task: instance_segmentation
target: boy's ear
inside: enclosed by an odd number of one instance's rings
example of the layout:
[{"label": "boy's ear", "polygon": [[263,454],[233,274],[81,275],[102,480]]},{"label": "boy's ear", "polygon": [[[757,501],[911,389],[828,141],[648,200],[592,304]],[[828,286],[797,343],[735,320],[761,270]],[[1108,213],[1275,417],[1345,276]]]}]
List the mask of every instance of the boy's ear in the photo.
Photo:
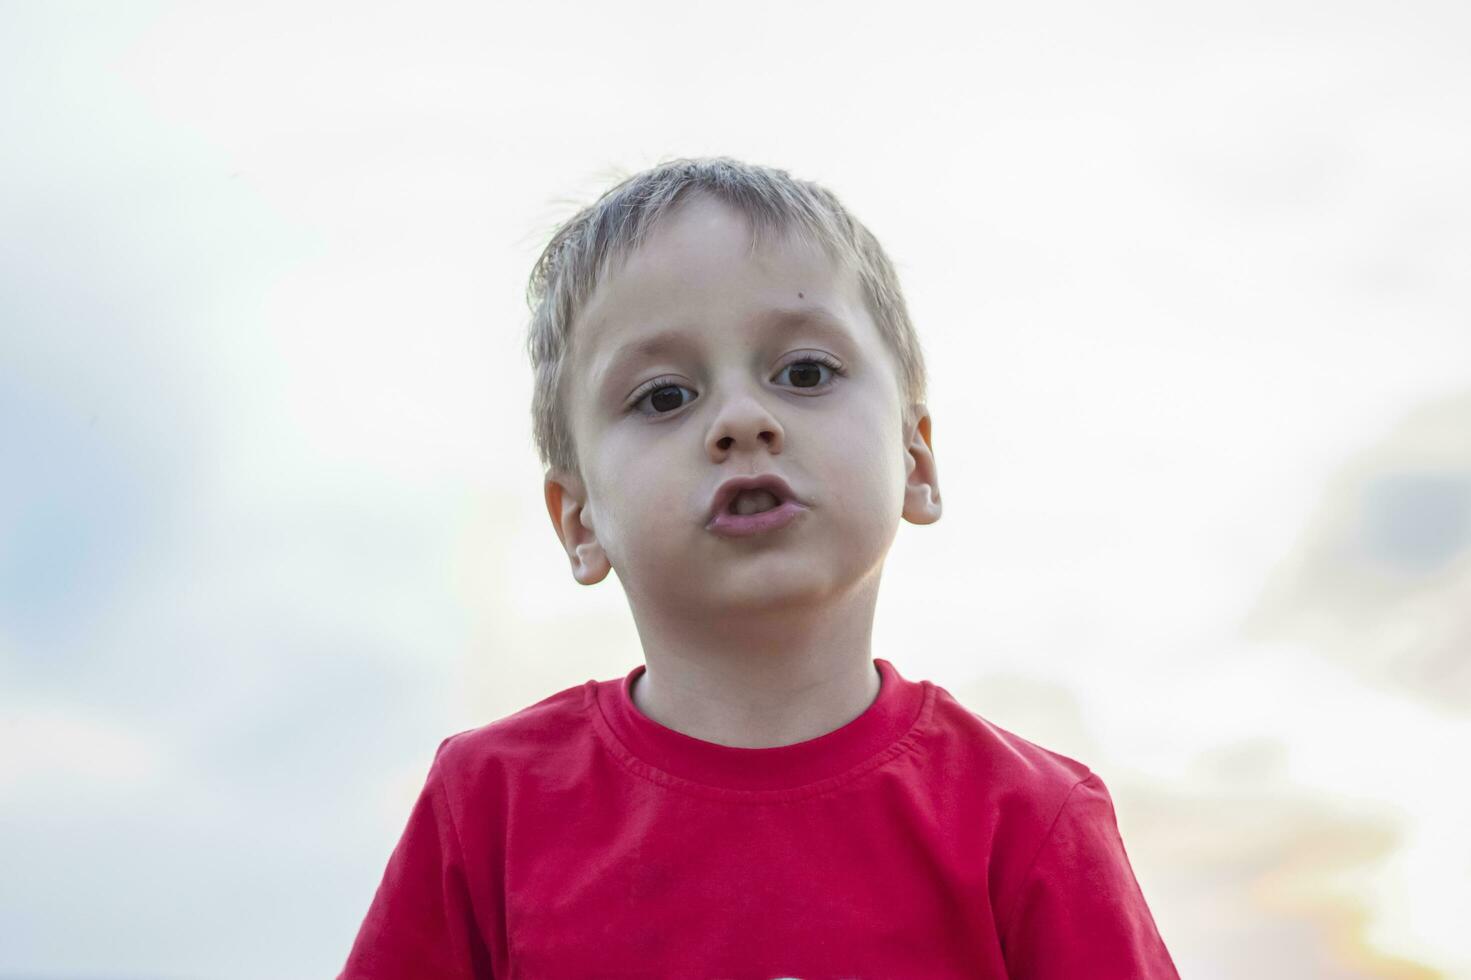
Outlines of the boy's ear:
[{"label": "boy's ear", "polygon": [[907,434],[906,457],[907,470],[904,503],[902,517],[914,524],[930,524],[939,520],[942,510],[936,465],[931,442],[931,421],[925,405],[919,403],[915,408],[916,420]]},{"label": "boy's ear", "polygon": [[557,535],[570,559],[574,578],[582,585],[593,585],[603,580],[611,569],[611,564],[597,539],[595,530],[584,521],[587,498],[585,486],[577,476],[554,469],[547,471],[544,484],[544,493],[547,509]]}]

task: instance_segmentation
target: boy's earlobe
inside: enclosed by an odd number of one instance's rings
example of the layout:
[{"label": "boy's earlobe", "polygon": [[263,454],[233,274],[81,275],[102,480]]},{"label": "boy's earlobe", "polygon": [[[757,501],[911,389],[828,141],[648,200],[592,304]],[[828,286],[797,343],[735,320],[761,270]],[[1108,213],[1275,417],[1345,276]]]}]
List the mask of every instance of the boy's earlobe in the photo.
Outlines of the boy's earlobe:
[{"label": "boy's earlobe", "polygon": [[914,407],[917,419],[907,437],[906,454],[906,483],[902,516],[913,524],[930,524],[939,520],[942,510],[937,469],[931,442],[931,421],[924,404]]},{"label": "boy's earlobe", "polygon": [[545,502],[555,531],[570,559],[574,578],[582,585],[593,585],[603,580],[611,569],[611,564],[597,539],[595,530],[583,521],[586,503],[585,487],[578,477],[555,470],[549,470],[544,481]]}]

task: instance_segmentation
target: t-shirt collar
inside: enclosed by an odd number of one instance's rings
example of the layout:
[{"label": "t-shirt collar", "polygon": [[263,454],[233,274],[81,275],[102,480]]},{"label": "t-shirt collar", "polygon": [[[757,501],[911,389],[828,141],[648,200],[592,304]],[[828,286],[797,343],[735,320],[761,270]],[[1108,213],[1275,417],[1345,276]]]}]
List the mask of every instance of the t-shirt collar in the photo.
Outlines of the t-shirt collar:
[{"label": "t-shirt collar", "polygon": [[885,658],[873,659],[880,676],[880,690],[874,701],[855,719],[825,735],[790,745],[765,748],[732,747],[695,738],[661,725],[644,715],[631,700],[633,683],[647,668],[641,663],[621,679],[588,682],[590,707],[615,752],[622,750],[633,760],[675,778],[703,786],[737,790],[786,790],[835,779],[876,761],[878,756],[895,752],[898,743],[915,728],[926,705],[929,683],[906,680]]}]

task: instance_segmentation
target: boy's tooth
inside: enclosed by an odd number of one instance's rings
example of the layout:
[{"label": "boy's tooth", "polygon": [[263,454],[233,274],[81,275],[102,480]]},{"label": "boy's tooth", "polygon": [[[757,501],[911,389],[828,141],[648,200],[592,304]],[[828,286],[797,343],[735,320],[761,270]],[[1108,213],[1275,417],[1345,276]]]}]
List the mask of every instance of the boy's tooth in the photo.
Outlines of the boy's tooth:
[{"label": "boy's tooth", "polygon": [[733,502],[733,512],[740,515],[746,515],[775,508],[779,503],[776,497],[769,491],[759,489],[755,490],[744,490],[737,494]]}]

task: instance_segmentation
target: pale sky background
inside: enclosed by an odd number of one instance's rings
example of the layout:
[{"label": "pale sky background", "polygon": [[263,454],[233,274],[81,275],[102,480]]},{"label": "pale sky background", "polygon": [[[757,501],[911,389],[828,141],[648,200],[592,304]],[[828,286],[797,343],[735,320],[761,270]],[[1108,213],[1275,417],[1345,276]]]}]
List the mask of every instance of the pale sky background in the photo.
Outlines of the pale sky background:
[{"label": "pale sky background", "polygon": [[887,565],[872,649],[912,678],[934,680],[990,720],[1091,765],[1111,786],[1125,843],[1165,939],[1185,978],[1471,978],[1471,790],[1471,182],[1471,8],[1459,3],[1153,2],[1100,4],[649,3],[427,4],[0,4],[0,977],[309,979],[339,970],[440,740],[592,678],[622,677],[641,657],[617,579],[577,586],[545,514],[530,432],[524,279],[554,225],[622,175],[677,155],[731,154],[826,183],[872,228],[897,262],[927,355],[944,519],[902,528]]}]

